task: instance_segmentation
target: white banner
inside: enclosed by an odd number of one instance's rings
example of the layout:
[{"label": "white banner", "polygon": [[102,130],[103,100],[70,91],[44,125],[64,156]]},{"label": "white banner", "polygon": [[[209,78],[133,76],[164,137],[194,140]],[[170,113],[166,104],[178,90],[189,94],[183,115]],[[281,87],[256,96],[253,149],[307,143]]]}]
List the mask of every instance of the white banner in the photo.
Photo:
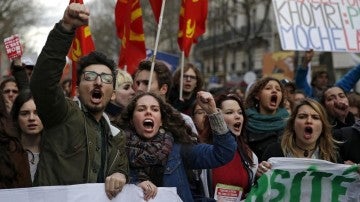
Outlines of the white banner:
[{"label": "white banner", "polygon": [[343,201],[360,202],[360,176],[358,172],[359,167],[356,165],[335,164],[327,161],[304,158],[270,158],[269,161],[272,165],[272,169],[259,178],[257,186],[254,186],[245,201],[283,201],[300,202],[304,201],[323,202],[334,202]]},{"label": "white banner", "polygon": [[316,51],[345,52],[360,52],[360,0],[273,0],[273,6],[282,47],[283,50],[307,50],[312,49]]},{"label": "white banner", "polygon": [[[0,201],[3,202],[75,202],[144,202],[143,198],[143,191],[138,186],[131,184],[125,185],[123,189],[114,199],[110,200],[106,197],[104,184],[100,183],[95,184],[85,184],[62,186],[48,186],[27,188],[11,189],[6,189],[0,190]],[[180,202],[182,201],[178,195],[177,196],[176,188],[158,187],[158,192],[155,198],[148,201],[151,202]]]}]

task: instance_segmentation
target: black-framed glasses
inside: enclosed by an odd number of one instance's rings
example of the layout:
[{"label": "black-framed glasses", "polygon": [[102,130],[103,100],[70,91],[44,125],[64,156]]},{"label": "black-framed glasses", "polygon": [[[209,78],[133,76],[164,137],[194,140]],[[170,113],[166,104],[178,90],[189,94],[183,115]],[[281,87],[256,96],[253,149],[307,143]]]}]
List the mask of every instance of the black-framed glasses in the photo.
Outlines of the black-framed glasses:
[{"label": "black-framed glasses", "polygon": [[85,71],[83,72],[84,76],[84,79],[87,81],[92,81],[96,80],[99,75],[100,77],[102,82],[108,84],[114,83],[113,82],[113,75],[111,74],[103,73],[99,74],[93,71]]},{"label": "black-framed glasses", "polygon": [[11,89],[7,89],[2,91],[4,95],[5,94],[9,94],[11,92],[14,94],[18,94],[18,90]]}]

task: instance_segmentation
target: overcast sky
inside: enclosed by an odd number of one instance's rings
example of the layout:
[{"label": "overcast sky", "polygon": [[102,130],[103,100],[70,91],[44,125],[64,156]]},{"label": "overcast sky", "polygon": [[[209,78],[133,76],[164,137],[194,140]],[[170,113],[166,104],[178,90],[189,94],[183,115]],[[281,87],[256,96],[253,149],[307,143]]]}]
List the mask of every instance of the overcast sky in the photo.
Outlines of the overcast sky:
[{"label": "overcast sky", "polygon": [[[41,50],[45,43],[48,34],[55,24],[57,22],[62,18],[64,11],[66,7],[69,3],[69,1],[65,0],[50,0],[52,1],[44,0],[36,0],[42,5],[43,5],[44,12],[41,12],[46,16],[42,16],[43,19],[46,19],[46,21],[40,22],[36,25],[31,27],[26,37],[26,42],[30,47],[34,47],[34,51],[38,54],[42,51]],[[86,5],[89,1],[90,2],[94,0],[84,0],[83,1]]]}]

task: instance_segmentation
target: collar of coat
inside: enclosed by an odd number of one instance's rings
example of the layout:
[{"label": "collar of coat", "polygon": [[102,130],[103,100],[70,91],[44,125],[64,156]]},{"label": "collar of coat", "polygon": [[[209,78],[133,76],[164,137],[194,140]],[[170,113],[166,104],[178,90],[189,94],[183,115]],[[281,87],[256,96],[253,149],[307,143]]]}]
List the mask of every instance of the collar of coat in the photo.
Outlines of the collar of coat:
[{"label": "collar of coat", "polygon": [[[118,128],[111,124],[110,120],[108,116],[105,112],[103,112],[102,117],[104,117],[104,118],[108,124],[111,132],[112,136],[115,136],[120,133],[120,130]],[[78,105],[81,110],[83,110],[87,111],[88,110],[84,107],[83,106],[79,99],[75,96],[73,99],[73,101],[75,101]]]}]

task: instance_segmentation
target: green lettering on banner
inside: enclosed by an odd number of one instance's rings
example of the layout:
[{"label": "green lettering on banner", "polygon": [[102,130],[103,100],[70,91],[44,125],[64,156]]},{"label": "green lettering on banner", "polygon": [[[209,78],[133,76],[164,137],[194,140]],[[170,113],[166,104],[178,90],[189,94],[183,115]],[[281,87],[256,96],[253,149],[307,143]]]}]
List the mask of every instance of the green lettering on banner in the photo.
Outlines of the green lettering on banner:
[{"label": "green lettering on banner", "polygon": [[257,183],[251,190],[251,191],[246,199],[246,202],[251,201],[252,201],[252,198],[255,197],[255,202],[263,202],[264,200],[264,194],[267,192],[269,184],[268,178],[269,177],[265,174],[258,179]]},{"label": "green lettering on banner", "polygon": [[311,201],[314,202],[321,201],[321,197],[322,189],[321,187],[322,183],[322,178],[325,177],[329,177],[333,174],[330,173],[320,172],[314,172],[309,175],[314,177],[312,181],[312,186]]},{"label": "green lettering on banner", "polygon": [[306,174],[306,172],[300,172],[295,175],[293,180],[292,183],[290,190],[290,202],[300,202],[301,190],[301,185],[302,179]]},{"label": "green lettering on banner", "polygon": [[286,188],[284,184],[275,181],[277,177],[278,176],[280,175],[282,179],[286,178],[290,178],[290,174],[289,171],[275,169],[272,174],[270,179],[270,183],[272,186],[271,188],[276,190],[280,193],[276,197],[270,200],[270,202],[277,201],[283,201],[285,196],[286,190]]},{"label": "green lettering on banner", "polygon": [[339,201],[339,196],[341,195],[345,195],[347,190],[347,188],[342,186],[341,185],[342,182],[352,182],[356,180],[353,178],[347,178],[343,176],[337,176],[333,179],[332,184],[332,191],[331,200],[332,202],[336,202]]}]

